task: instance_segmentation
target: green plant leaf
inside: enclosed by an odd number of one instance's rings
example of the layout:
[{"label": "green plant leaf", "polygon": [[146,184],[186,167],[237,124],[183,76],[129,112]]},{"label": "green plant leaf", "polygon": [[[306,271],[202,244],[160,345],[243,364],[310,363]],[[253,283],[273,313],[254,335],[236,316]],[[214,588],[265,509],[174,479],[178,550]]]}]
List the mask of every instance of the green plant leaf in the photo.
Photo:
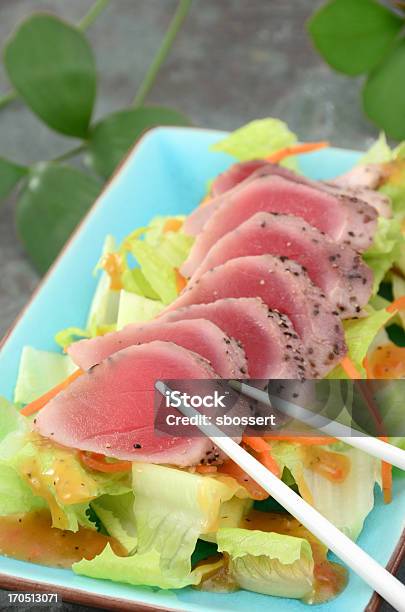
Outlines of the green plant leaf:
[{"label": "green plant leaf", "polygon": [[309,33],[316,48],[328,64],[336,70],[352,76],[367,72],[375,66],[387,51],[403,25],[403,20],[375,0],[332,0],[320,8],[308,22]]},{"label": "green plant leaf", "polygon": [[90,148],[92,164],[99,174],[107,178],[111,175],[117,166],[134,143],[147,129],[162,125],[189,125],[190,121],[185,116],[173,109],[161,107],[139,107],[141,108],[123,110],[110,115],[95,125],[91,132],[90,141]]},{"label": "green plant leaf", "polygon": [[405,73],[405,41],[403,40],[368,77],[363,89],[363,100],[364,110],[371,120],[383,129],[390,136],[395,139],[400,140],[405,139],[405,89],[403,86],[403,81]]},{"label": "green plant leaf", "polygon": [[6,44],[4,55],[5,66],[11,83],[30,108],[51,128],[68,136],[86,137],[96,95],[96,69],[92,51],[84,35],[76,28],[51,15],[35,14],[22,23]]},{"label": "green plant leaf", "polygon": [[28,169],[25,167],[14,163],[4,158],[0,157],[0,199],[6,197],[11,191],[23,176],[27,173]]},{"label": "green plant leaf", "polygon": [[26,250],[37,269],[44,273],[56,257],[72,232],[94,201],[100,190],[100,183],[95,179],[71,167],[51,164],[42,164],[31,173],[28,183],[20,198],[17,208],[17,223],[18,231]]}]

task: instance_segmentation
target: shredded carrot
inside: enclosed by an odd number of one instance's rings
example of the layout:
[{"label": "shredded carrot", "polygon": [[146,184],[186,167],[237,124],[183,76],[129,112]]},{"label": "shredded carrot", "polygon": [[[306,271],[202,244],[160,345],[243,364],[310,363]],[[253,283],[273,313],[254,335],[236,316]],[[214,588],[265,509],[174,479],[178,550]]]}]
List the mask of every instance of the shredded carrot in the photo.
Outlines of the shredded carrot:
[{"label": "shredded carrot", "polygon": [[314,151],[330,146],[327,141],[321,141],[319,142],[301,143],[284,148],[266,157],[266,161],[273,163],[278,163],[286,157],[298,154],[308,153]]},{"label": "shredded carrot", "polygon": [[392,302],[386,309],[388,313],[394,313],[398,311],[405,310],[405,296],[402,296]]},{"label": "shredded carrot", "polygon": [[340,362],[340,364],[343,369],[350,379],[356,380],[358,379],[362,379],[362,375],[357,369],[355,365],[351,359],[347,356],[345,356]]},{"label": "shredded carrot", "polygon": [[264,466],[276,476],[280,478],[281,476],[280,470],[278,465],[277,463],[272,456],[269,451],[267,452],[258,453],[257,458]]},{"label": "shredded carrot", "polygon": [[179,293],[186,287],[187,283],[187,279],[181,274],[177,268],[175,268],[176,282],[176,286],[178,294]]},{"label": "shredded carrot", "polygon": [[391,503],[392,499],[392,465],[388,463],[383,461],[381,466],[382,482],[382,487],[384,499],[384,502],[387,504]]},{"label": "shredded carrot", "polygon": [[372,374],[372,370],[370,367],[370,363],[367,354],[363,361],[363,366],[366,372],[366,375],[367,379],[371,379],[374,378]]},{"label": "shredded carrot", "polygon": [[183,223],[183,221],[179,219],[173,218],[169,218],[166,222],[163,228],[163,233],[166,233],[170,231],[176,232],[182,227]]},{"label": "shredded carrot", "polygon": [[268,443],[263,438],[257,437],[243,436],[242,441],[254,451],[257,453],[257,459],[268,469],[274,474],[280,478],[280,471],[279,467],[277,463],[274,459],[271,454],[271,449]]},{"label": "shredded carrot", "polygon": [[200,206],[204,206],[210,202],[212,198],[213,197],[209,194],[208,194],[201,200],[200,205]]},{"label": "shredded carrot", "polygon": [[210,473],[215,473],[217,472],[217,468],[216,466],[208,465],[200,465],[196,467],[196,471],[199,473],[203,474]]},{"label": "shredded carrot", "polygon": [[121,461],[112,463],[107,461],[105,456],[101,454],[92,452],[88,453],[84,451],[79,452],[80,459],[85,466],[91,469],[102,472],[107,473],[111,473],[126,472],[132,470],[132,463],[128,461]]},{"label": "shredded carrot", "polygon": [[246,444],[252,449],[257,452],[269,452],[270,450],[269,444],[262,438],[260,437],[243,436],[242,440]]},{"label": "shredded carrot", "polygon": [[76,379],[83,374],[83,371],[79,369],[74,372],[62,382],[32,402],[26,405],[20,412],[23,416],[29,416],[37,412],[43,408],[48,402],[65,389]]},{"label": "shredded carrot", "polygon": [[[392,487],[393,483],[392,476],[392,465],[386,462],[382,461],[381,464],[381,471],[382,489],[383,493],[384,503],[387,504],[391,503],[392,499]],[[388,442],[387,436],[380,436],[380,439],[386,442]]]},{"label": "shredded carrot", "polygon": [[237,464],[231,460],[229,458],[225,463],[218,467],[218,473],[230,476],[243,486],[248,492],[252,499],[259,500],[267,499],[269,495],[264,489]]},{"label": "shredded carrot", "polygon": [[123,288],[122,281],[123,265],[122,256],[118,253],[108,253],[102,258],[101,266],[110,277],[110,286],[111,290],[118,291]]},{"label": "shredded carrot", "polygon": [[388,505],[392,500],[392,465],[386,462],[382,461],[381,468],[382,486],[384,501]]}]

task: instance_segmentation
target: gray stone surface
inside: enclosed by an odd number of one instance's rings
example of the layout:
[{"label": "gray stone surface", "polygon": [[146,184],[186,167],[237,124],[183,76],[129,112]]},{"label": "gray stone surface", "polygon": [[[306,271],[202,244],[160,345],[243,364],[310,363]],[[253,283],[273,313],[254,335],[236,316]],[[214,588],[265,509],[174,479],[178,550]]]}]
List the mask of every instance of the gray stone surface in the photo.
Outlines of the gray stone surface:
[{"label": "gray stone surface", "polygon": [[[304,139],[328,138],[337,145],[358,148],[366,146],[375,134],[375,130],[362,116],[358,100],[359,82],[331,72],[322,62],[312,48],[305,30],[305,22],[320,0],[270,0],[199,0],[194,5],[170,57],[164,66],[148,99],[150,103],[173,105],[188,114],[196,125],[217,128],[233,129],[253,118],[274,115],[287,120],[292,128]],[[92,26],[88,33],[96,53],[100,82],[96,113],[97,117],[130,104],[132,99],[176,5],[175,0],[112,0],[107,9]],[[0,336],[4,333],[30,295],[38,280],[18,243],[14,223],[15,200],[13,199],[0,207],[0,254],[2,265],[0,280]],[[0,112],[0,154],[24,163],[32,163],[51,158],[70,148],[76,142],[51,132],[18,101]],[[0,41],[4,41],[18,22],[35,10],[50,11],[72,21],[79,20],[91,5],[90,0],[0,0]],[[0,66],[0,92],[8,90],[6,75]]]},{"label": "gray stone surface", "polygon": [[[376,135],[376,129],[362,116],[358,94],[361,82],[334,73],[325,66],[312,48],[305,30],[305,21],[322,1],[318,0],[200,0],[195,2],[188,19],[148,98],[148,102],[175,106],[189,115],[195,124],[208,127],[227,129],[235,128],[253,118],[274,115],[286,120],[302,139],[329,139],[336,145],[361,149],[367,146]],[[111,0],[110,5],[88,31],[95,50],[100,78],[96,117],[130,104],[139,83],[167,25],[176,4],[175,0]],[[11,199],[0,207],[0,338],[27,300],[39,280],[25,256],[17,238],[14,223],[15,200]],[[51,158],[72,147],[75,141],[53,134],[18,102],[0,112],[0,153],[25,164]],[[20,20],[36,10],[47,10],[73,21],[81,18],[92,4],[90,0],[0,0],[0,38],[1,44]],[[8,89],[6,76],[0,66],[0,93]]]}]

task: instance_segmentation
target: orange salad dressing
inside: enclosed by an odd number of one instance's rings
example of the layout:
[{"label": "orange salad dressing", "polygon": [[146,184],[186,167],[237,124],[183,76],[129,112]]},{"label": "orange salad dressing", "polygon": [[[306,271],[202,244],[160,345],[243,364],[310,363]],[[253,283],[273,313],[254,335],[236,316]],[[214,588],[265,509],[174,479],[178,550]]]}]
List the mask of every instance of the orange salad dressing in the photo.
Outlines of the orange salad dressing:
[{"label": "orange salad dressing", "polygon": [[126,550],[114,539],[87,528],[80,527],[77,532],[65,531],[52,527],[52,519],[49,510],[41,510],[30,513],[0,517],[0,554],[21,560],[54,567],[67,568],[84,558],[91,559],[100,554],[108,542],[117,555],[123,556],[127,554]]},{"label": "orange salad dressing", "polygon": [[350,471],[350,459],[344,455],[326,450],[317,446],[301,446],[301,453],[304,466],[334,483],[339,483],[344,482]]},{"label": "orange salad dressing", "polygon": [[377,347],[368,357],[367,362],[367,366],[369,378],[380,379],[398,379],[405,376],[405,347],[399,347],[391,342]]},{"label": "orange salad dressing", "polygon": [[[314,563],[314,582],[312,591],[305,599],[306,603],[317,604],[327,601],[339,594],[346,586],[348,577],[346,568],[339,564],[327,560],[327,548],[310,532],[294,518],[289,515],[275,512],[270,513],[252,510],[239,526],[244,529],[259,530],[265,532],[273,532],[306,539],[311,546]],[[218,592],[230,592],[240,588],[229,569],[229,560],[226,554],[222,555],[222,562],[219,554],[199,562],[197,566],[211,565],[212,569],[207,572],[198,588]]]}]

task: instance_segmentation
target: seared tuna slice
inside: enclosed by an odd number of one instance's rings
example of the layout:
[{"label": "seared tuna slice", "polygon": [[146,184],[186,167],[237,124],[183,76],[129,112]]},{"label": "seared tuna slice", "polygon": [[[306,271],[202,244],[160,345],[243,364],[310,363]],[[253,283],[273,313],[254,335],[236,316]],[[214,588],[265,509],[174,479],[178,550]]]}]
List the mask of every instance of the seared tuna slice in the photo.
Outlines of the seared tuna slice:
[{"label": "seared tuna slice", "polygon": [[334,241],[351,246],[356,250],[363,250],[370,247],[376,227],[377,212],[373,208],[358,201],[352,202],[305,184],[290,181],[278,176],[265,176],[248,181],[220,197],[225,199],[204,226],[202,232],[198,235],[188,258],[180,270],[186,276],[191,276],[202,262],[210,249],[220,238],[258,212],[290,214],[301,218],[328,235]]},{"label": "seared tuna slice", "polygon": [[183,292],[164,312],[193,304],[209,303],[225,297],[259,297],[271,310],[276,310],[288,316],[303,343],[315,376],[323,375],[339,362],[346,351],[343,330],[338,311],[335,310],[322,291],[311,282],[305,270],[298,264],[286,258],[280,258],[268,255],[236,258],[206,273],[194,283],[190,283]]},{"label": "seared tuna slice", "polygon": [[[232,166],[214,181],[211,191],[213,198],[206,204],[195,209],[187,218],[184,225],[185,232],[191,235],[198,235],[210,218],[225,200],[221,197],[224,193],[242,186],[251,181],[264,176],[277,176],[323,191],[328,192],[344,200],[347,204],[361,202],[367,211],[369,206],[376,209],[378,213],[386,217],[390,217],[392,213],[389,197],[362,185],[353,185],[350,181],[346,185],[343,179],[340,183],[340,178],[325,182],[311,180],[282,166],[262,160],[255,160],[251,162],[241,162]],[[356,177],[356,168],[353,172]]]},{"label": "seared tuna slice", "polygon": [[346,173],[335,178],[332,182],[337,185],[344,188],[358,188],[377,189],[385,178],[386,174],[386,169],[384,168],[384,164],[359,164]]},{"label": "seared tuna slice", "polygon": [[[187,319],[198,319],[203,318],[213,322],[229,336],[235,338],[239,346],[243,348],[247,358],[247,366],[250,377],[256,379],[300,379],[306,376],[311,377],[310,369],[304,357],[305,351],[288,317],[276,311],[271,311],[259,298],[226,298],[207,304],[196,304],[168,312],[160,318],[169,322]],[[242,369],[240,375],[235,378],[243,378],[247,373]]]},{"label": "seared tuna slice", "polygon": [[154,428],[155,414],[154,408],[155,384],[156,380],[214,379],[218,376],[204,358],[173,343],[155,341],[150,343],[126,348],[116,353],[78,378],[64,391],[59,394],[44,407],[36,418],[35,429],[43,436],[66,447],[99,453],[123,460],[170,464],[182,467],[198,464],[212,454],[213,462],[221,461],[221,457],[207,437],[192,438],[157,435]]},{"label": "seared tuna slice", "polygon": [[372,289],[372,274],[359,255],[349,247],[337,244],[318,230],[301,219],[290,215],[276,215],[269,213],[256,213],[252,217],[224,236],[211,248],[206,257],[193,275],[190,282],[194,282],[210,269],[222,264],[231,259],[248,255],[260,255],[267,254],[286,257],[299,263],[305,268],[312,281],[326,293],[331,304],[340,311],[343,318],[354,317],[369,300]]},{"label": "seared tuna slice", "polygon": [[351,202],[358,201],[365,202],[376,210],[379,215],[388,218],[392,217],[391,199],[386,195],[377,191],[363,187],[350,187],[341,186],[332,182],[328,182],[326,183],[322,183],[329,191],[341,197],[345,197],[349,198]]},{"label": "seared tuna slice", "polygon": [[230,338],[213,322],[203,319],[179,321],[174,323],[167,323],[159,321],[142,325],[134,324],[128,325],[122,330],[72,344],[67,351],[77,366],[85,370],[99,363],[107,357],[129,346],[142,344],[157,340],[172,342],[198,354],[209,362],[217,374],[224,378],[242,378],[244,371],[247,376],[247,363],[243,350],[239,347],[234,339]]},{"label": "seared tuna slice", "polygon": [[227,170],[219,175],[213,182],[211,188],[211,194],[214,198],[231,189],[249,177],[257,170],[267,164],[266,160],[259,159],[255,160],[243,162],[234,164]]}]

